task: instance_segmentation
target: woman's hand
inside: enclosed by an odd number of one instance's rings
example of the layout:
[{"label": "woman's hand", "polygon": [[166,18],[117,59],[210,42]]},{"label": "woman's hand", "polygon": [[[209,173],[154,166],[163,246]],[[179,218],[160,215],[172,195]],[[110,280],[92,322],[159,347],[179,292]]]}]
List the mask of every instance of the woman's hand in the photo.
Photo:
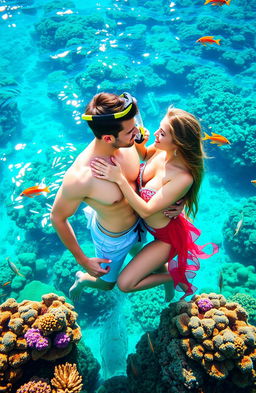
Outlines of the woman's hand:
[{"label": "woman's hand", "polygon": [[111,156],[111,161],[114,165],[115,166],[108,164],[105,160],[98,158],[94,158],[91,162],[91,167],[93,176],[97,177],[97,178],[106,180],[117,183],[120,182],[123,176],[120,165],[113,156],[112,158]]}]

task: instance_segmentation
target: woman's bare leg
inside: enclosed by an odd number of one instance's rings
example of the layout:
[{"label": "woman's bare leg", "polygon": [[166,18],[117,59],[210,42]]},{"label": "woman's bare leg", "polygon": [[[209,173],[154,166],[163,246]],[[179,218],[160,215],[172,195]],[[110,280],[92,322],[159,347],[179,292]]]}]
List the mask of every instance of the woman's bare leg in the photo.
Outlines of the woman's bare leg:
[{"label": "woman's bare leg", "polygon": [[157,286],[161,284],[171,283],[174,281],[166,270],[162,273],[152,273],[160,268],[163,272],[163,266],[168,259],[170,252],[170,245],[159,240],[155,240],[144,247],[137,255],[124,269],[119,276],[117,283],[120,289],[125,292],[132,292],[144,290]]},{"label": "woman's bare leg", "polygon": [[[174,296],[174,290],[173,281],[171,281],[163,284],[164,286],[165,296],[165,300],[166,302],[170,302],[170,301]],[[159,273],[165,273],[169,274],[168,271],[167,263],[165,263],[159,268],[154,272]]]}]

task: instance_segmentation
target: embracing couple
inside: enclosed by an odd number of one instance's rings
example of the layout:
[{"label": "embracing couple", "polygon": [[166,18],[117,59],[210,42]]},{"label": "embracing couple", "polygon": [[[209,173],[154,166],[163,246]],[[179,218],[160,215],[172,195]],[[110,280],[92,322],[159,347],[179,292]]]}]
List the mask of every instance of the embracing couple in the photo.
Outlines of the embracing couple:
[{"label": "embracing couple", "polygon": [[[217,252],[218,248],[213,243],[213,251],[210,255],[203,252],[203,246],[194,244],[201,232],[185,217],[196,215],[198,208],[198,194],[202,181],[204,155],[202,145],[200,124],[193,115],[183,110],[170,107],[161,122],[159,128],[155,133],[155,142],[147,148],[148,132],[143,143],[137,144],[134,140],[138,130],[135,124],[135,117],[138,112],[137,101],[128,93],[124,93],[120,96],[109,93],[99,93],[93,97],[82,116],[87,122],[95,137],[67,171],[54,203],[51,214],[52,223],[62,241],[86,272],[78,271],[74,283],[70,289],[70,298],[77,299],[85,286],[109,291],[117,284],[121,291],[130,292],[148,289],[161,284],[165,286],[166,300],[170,301],[174,295],[174,289],[184,292],[183,298],[194,293],[195,289],[189,280],[199,268],[198,257],[206,258]],[[88,258],[79,245],[68,218],[75,213],[82,201],[89,205],[84,209],[95,248],[95,258]],[[125,258],[132,248],[139,242],[143,243],[147,230],[154,236],[154,240],[144,246],[121,272]],[[140,165],[140,158],[146,163]],[[185,214],[181,213],[184,206]]]}]

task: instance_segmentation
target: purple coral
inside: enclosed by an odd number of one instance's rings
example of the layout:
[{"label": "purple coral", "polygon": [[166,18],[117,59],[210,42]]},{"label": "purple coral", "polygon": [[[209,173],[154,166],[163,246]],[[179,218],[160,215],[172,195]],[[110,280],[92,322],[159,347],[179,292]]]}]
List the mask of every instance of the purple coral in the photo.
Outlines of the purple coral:
[{"label": "purple coral", "polygon": [[58,348],[66,348],[70,341],[70,337],[65,333],[63,332],[59,332],[55,337],[54,342],[54,346],[56,346]]},{"label": "purple coral", "polygon": [[198,302],[197,304],[200,310],[204,312],[205,312],[213,308],[213,304],[210,299],[206,298],[201,298]]},{"label": "purple coral", "polygon": [[35,348],[40,351],[46,349],[49,345],[49,339],[45,337],[42,336],[39,329],[36,329],[32,328],[28,330],[24,335],[25,338],[29,347],[34,348]]},{"label": "purple coral", "polygon": [[40,351],[41,350],[43,350],[49,347],[49,339],[46,337],[40,336],[40,337],[36,343],[35,348]]},{"label": "purple coral", "polygon": [[38,329],[30,328],[32,329],[28,329],[28,330],[24,335],[25,338],[27,342],[28,346],[33,348],[35,347],[38,340],[42,337],[40,333],[39,329]]}]

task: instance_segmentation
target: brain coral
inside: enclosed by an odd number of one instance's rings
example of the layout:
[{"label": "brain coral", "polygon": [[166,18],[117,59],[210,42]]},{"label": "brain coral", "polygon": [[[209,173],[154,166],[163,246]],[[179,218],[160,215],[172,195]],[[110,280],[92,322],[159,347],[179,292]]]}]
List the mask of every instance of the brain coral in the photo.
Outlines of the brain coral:
[{"label": "brain coral", "polygon": [[223,264],[222,272],[223,278],[223,292],[225,296],[229,297],[238,293],[242,293],[246,292],[249,295],[255,297],[256,279],[256,275],[255,266],[251,265],[247,266],[237,262],[233,262],[231,263],[227,263]]}]

